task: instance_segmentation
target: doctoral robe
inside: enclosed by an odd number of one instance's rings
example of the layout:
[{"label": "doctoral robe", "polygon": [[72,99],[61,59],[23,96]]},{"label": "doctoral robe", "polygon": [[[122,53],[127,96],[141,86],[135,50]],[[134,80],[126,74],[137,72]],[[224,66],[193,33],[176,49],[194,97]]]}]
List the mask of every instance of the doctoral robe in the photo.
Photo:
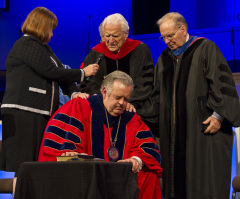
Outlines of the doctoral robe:
[{"label": "doctoral robe", "polygon": [[[155,67],[155,87],[160,94],[159,103],[159,123],[160,147],[162,156],[163,178],[163,189],[164,199],[174,198],[195,199],[224,199],[229,198],[231,175],[231,162],[233,137],[232,126],[240,126],[240,111],[239,100],[232,75],[231,71],[224,57],[214,42],[201,38],[197,38],[188,48],[184,53],[177,58],[174,56],[169,48],[165,49],[160,56]],[[214,111],[224,118],[220,130],[214,134],[204,134],[203,132],[206,127],[201,123],[213,114]]]},{"label": "doctoral robe", "polygon": [[[86,100],[79,98],[68,102],[57,111],[50,120],[45,131],[39,155],[39,161],[56,161],[56,156],[61,156],[62,153],[69,151],[75,151],[81,153],[85,153],[109,161],[109,158],[107,152],[110,146],[110,137],[102,98],[99,94],[94,96],[91,96]],[[117,136],[116,146],[119,151],[120,157],[119,159],[126,159],[135,156],[140,157],[144,164],[142,169],[138,174],[139,198],[161,198],[159,177],[161,177],[162,170],[160,166],[161,156],[151,131],[149,129],[140,119],[136,113],[125,112],[121,116],[115,117],[108,114],[111,135],[114,139],[117,132],[119,119],[120,119],[120,124]]]},{"label": "doctoral robe", "polygon": [[109,50],[104,42],[100,43],[93,48],[87,56],[84,61],[84,67],[89,65],[95,63],[99,57],[100,53],[104,54],[99,63],[99,69],[95,76],[90,77],[92,78],[87,78],[80,84],[80,88],[81,92],[85,92],[91,94],[100,94],[100,87],[105,76],[112,72],[116,70],[122,71],[126,73],[133,79],[134,85],[134,89],[129,102],[135,107],[139,116],[145,121],[151,121],[152,117],[154,117],[152,114],[154,108],[149,100],[153,87],[154,65],[151,53],[147,45],[137,40],[133,40],[128,38],[125,42],[122,47],[118,53],[113,53]]}]

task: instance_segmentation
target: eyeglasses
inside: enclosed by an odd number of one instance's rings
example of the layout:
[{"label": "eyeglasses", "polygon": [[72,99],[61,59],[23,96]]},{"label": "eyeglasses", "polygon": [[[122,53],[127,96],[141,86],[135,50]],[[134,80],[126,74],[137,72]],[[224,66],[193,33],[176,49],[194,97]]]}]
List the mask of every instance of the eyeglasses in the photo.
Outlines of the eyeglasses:
[{"label": "eyeglasses", "polygon": [[176,31],[175,33],[174,31],[174,33],[163,36],[160,36],[159,38],[160,40],[165,41],[166,39],[170,40],[173,39],[173,38],[177,32],[182,26],[180,26]]}]

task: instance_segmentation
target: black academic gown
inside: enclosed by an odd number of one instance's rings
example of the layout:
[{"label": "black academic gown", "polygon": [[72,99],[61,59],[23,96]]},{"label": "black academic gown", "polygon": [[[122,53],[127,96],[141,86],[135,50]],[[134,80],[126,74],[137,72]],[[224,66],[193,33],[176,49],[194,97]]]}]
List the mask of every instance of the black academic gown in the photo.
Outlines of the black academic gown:
[{"label": "black academic gown", "polygon": [[128,74],[133,79],[134,87],[131,97],[129,102],[136,108],[138,114],[144,121],[148,120],[150,121],[153,117],[152,113],[154,108],[151,101],[149,99],[153,90],[153,86],[154,66],[151,53],[147,45],[137,40],[133,40],[128,38],[122,47],[120,51],[116,54],[110,52],[105,43],[103,42],[94,47],[90,52],[85,59],[84,63],[84,67],[90,64],[96,63],[96,61],[99,57],[100,53],[104,54],[99,63],[99,69],[95,76],[86,79],[81,83],[80,88],[81,92],[85,92],[91,94],[100,94],[100,88],[103,80],[105,76],[114,71],[119,70],[124,72]]},{"label": "black academic gown", "polygon": [[[224,57],[214,42],[204,39],[198,39],[181,55],[176,59],[168,48],[163,51],[155,67],[155,88],[160,92],[159,117],[160,146],[162,157],[164,196],[165,199],[173,198],[196,199],[225,199],[229,197],[231,174],[231,167],[232,147],[233,139],[232,126],[239,126],[240,122],[240,111],[239,100],[231,72]],[[220,130],[214,134],[204,134],[202,122],[212,115],[213,110],[224,118]]]}]

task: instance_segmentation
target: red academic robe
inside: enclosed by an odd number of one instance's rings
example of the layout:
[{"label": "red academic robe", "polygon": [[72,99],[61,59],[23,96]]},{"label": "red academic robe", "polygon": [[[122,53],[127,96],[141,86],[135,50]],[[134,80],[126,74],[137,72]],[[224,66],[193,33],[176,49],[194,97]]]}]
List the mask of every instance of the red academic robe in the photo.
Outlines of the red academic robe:
[{"label": "red academic robe", "polygon": [[[107,152],[110,146],[110,138],[106,118],[105,111],[102,100],[102,96],[98,95],[99,96],[92,96],[86,100],[80,99],[80,98],[69,101],[58,110],[49,121],[45,131],[39,155],[39,161],[56,161],[56,156],[61,156],[62,153],[71,151],[75,151],[81,153],[86,153],[110,162]],[[161,156],[151,131],[149,129],[141,120],[137,114],[128,112],[125,111],[121,116],[119,131],[117,137],[116,147],[118,148],[120,156],[119,159],[126,159],[135,156],[140,157],[144,164],[142,169],[138,174],[139,198],[161,198],[161,194],[159,177],[161,177],[162,169],[160,166]],[[116,135],[119,117],[113,117],[108,114],[108,118],[110,126],[110,129],[113,139]]]}]

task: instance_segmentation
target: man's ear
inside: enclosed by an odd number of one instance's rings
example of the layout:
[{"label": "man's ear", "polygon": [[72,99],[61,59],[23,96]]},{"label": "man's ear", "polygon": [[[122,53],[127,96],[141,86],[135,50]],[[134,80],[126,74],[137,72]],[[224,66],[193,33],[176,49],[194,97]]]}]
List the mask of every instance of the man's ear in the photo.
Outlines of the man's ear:
[{"label": "man's ear", "polygon": [[106,87],[103,87],[102,92],[103,99],[105,99],[107,94],[107,92]]},{"label": "man's ear", "polygon": [[125,34],[125,42],[126,40],[127,39],[129,34],[129,29]]},{"label": "man's ear", "polygon": [[185,25],[182,25],[182,29],[184,30],[184,34],[187,35],[188,33],[187,29]]}]

